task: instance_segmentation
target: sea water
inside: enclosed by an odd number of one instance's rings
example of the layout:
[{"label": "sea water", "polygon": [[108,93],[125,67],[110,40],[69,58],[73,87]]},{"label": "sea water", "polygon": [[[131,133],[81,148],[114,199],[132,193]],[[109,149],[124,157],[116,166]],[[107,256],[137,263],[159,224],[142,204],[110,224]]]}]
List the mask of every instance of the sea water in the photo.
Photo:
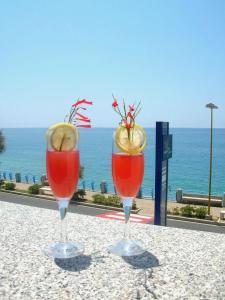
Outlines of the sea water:
[{"label": "sea water", "polygon": [[[173,135],[173,156],[169,161],[169,199],[175,199],[175,192],[177,188],[181,188],[186,192],[204,194],[208,193],[209,155],[210,129],[181,129],[177,128],[169,130]],[[14,129],[2,129],[6,139],[6,151],[0,155],[0,172],[6,172],[8,177],[9,171],[13,174],[19,172],[22,176],[22,180],[25,181],[25,175],[28,175],[30,181],[34,175],[39,181],[41,175],[46,174],[45,165],[45,158],[46,144],[45,135],[46,129],[42,128],[20,128]],[[96,190],[100,190],[100,181],[106,180],[109,191],[114,191],[111,174],[111,161],[113,128],[93,128],[91,129],[81,129],[79,146],[81,158],[81,163],[84,167],[84,179],[86,188],[91,189],[91,184],[94,184]],[[225,190],[225,129],[214,129],[213,159],[213,169],[212,192],[216,195],[222,195]],[[144,196],[152,196],[154,192],[155,158],[155,129],[146,129],[148,138],[148,143],[145,152],[145,172],[142,189]]]}]

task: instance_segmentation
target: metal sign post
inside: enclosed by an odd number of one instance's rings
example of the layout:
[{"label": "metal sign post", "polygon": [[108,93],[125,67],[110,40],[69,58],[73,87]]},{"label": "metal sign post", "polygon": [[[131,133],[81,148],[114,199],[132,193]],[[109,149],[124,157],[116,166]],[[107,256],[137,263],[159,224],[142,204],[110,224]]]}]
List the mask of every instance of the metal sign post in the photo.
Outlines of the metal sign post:
[{"label": "metal sign post", "polygon": [[167,222],[167,208],[168,186],[168,159],[172,157],[172,135],[169,134],[169,122],[156,122],[156,153],[155,176],[155,211],[154,224],[159,225],[166,226]]}]

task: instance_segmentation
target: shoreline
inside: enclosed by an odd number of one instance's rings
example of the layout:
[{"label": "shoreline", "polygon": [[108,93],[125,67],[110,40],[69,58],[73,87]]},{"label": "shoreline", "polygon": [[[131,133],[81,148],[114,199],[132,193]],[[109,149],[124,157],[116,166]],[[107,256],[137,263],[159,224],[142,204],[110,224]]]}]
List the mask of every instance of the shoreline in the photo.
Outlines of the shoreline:
[{"label": "shoreline", "polygon": [[[149,198],[145,198],[141,199],[139,198],[135,198],[137,209],[139,209],[138,214],[145,215],[154,215],[154,207],[155,203],[153,199]],[[187,206],[187,204],[179,203],[174,200],[174,201],[168,201],[167,204],[167,211],[171,211],[175,208],[179,208]],[[223,207],[211,207],[211,213],[213,217],[214,220],[219,219],[220,215],[220,211],[223,210]],[[101,192],[99,191],[95,191],[85,190],[86,194],[85,198],[88,202],[92,202],[92,196],[96,194],[101,194]],[[17,183],[13,182],[16,184],[16,189],[26,191],[31,184],[21,183]],[[197,207],[204,207],[201,205],[192,205],[190,206]],[[106,193],[108,194],[103,194],[106,195],[116,195],[113,193]],[[170,214],[171,216],[175,216],[176,218],[176,215]]]}]

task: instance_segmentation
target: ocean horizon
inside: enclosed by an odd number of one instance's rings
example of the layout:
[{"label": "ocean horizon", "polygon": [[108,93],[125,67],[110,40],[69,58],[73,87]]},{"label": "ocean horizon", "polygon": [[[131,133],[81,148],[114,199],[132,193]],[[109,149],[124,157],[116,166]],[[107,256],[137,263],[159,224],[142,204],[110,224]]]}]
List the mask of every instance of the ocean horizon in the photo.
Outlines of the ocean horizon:
[{"label": "ocean horizon", "polygon": [[[203,194],[208,194],[209,154],[210,128],[170,128],[170,133],[173,134],[173,156],[169,163],[169,198],[175,200],[175,193],[177,188],[182,188],[185,192]],[[0,155],[0,173],[6,172],[14,174],[18,172],[22,174],[22,180],[25,181],[25,175],[29,175],[30,182],[33,175],[39,180],[42,175],[46,173],[45,166],[45,154],[46,146],[45,133],[47,128],[3,128],[2,130],[6,140],[6,151]],[[90,129],[80,129],[80,141],[79,146],[81,158],[81,163],[84,167],[84,179],[87,189],[91,189],[91,183],[94,182],[95,189],[100,190],[100,181],[105,180],[107,183],[109,191],[114,191],[111,175],[111,161],[112,139],[114,128],[94,127]],[[225,191],[225,128],[214,128],[213,167],[212,194],[221,196]],[[148,197],[154,195],[155,157],[155,128],[146,128],[148,139],[148,143],[145,152],[145,174],[142,186],[143,194]]]}]

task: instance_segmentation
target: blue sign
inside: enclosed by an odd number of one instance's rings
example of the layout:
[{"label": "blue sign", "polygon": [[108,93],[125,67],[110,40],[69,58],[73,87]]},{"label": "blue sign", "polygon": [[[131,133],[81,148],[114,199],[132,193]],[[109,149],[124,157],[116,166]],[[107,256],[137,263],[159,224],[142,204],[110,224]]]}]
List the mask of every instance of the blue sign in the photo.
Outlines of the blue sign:
[{"label": "blue sign", "polygon": [[172,135],[170,134],[168,135],[163,135],[163,161],[172,158]]},{"label": "blue sign", "polygon": [[169,134],[169,122],[156,122],[156,153],[155,176],[155,210],[154,225],[162,225],[166,226],[167,222],[167,208],[168,186],[168,159],[172,157],[172,135]]}]

